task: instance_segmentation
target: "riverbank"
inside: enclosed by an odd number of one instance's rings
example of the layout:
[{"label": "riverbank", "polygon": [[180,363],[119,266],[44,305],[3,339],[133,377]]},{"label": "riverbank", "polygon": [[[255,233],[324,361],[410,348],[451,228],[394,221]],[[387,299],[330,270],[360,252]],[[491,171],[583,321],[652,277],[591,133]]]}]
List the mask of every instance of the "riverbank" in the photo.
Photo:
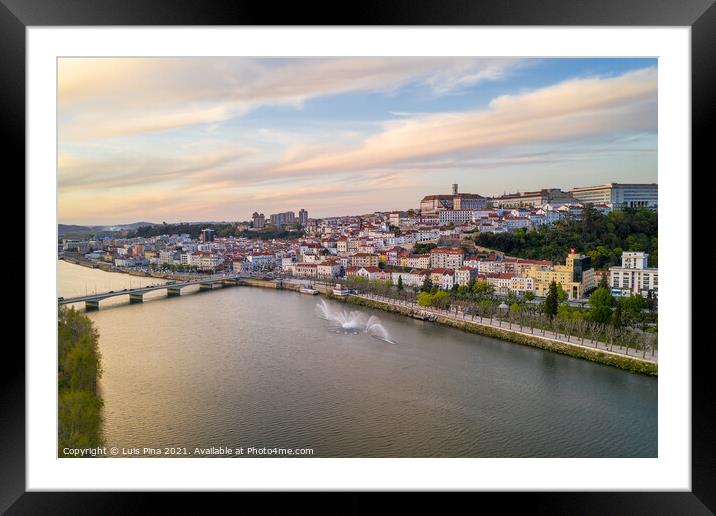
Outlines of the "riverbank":
[{"label": "riverbank", "polygon": [[183,281],[188,281],[198,279],[201,275],[184,274],[180,273],[160,272],[156,271],[148,272],[131,268],[127,268],[117,267],[108,263],[97,261],[88,260],[65,254],[57,259],[77,265],[92,269],[99,269],[105,272],[126,274],[139,277],[147,277],[170,280]]},{"label": "riverbank", "polygon": [[[597,349],[530,334],[520,331],[494,327],[467,320],[459,320],[441,315],[437,315],[433,322],[465,331],[499,339],[522,345],[534,347],[626,370],[632,372],[652,376],[658,376],[658,364],[650,361]],[[326,297],[338,301],[399,314],[406,316],[411,316],[412,309],[410,307],[394,305],[388,303],[352,295],[340,297],[327,293]]]},{"label": "riverbank", "polygon": [[88,317],[73,309],[60,308],[58,315],[58,457],[78,456],[75,450],[100,447],[102,443],[102,415],[103,401],[99,395],[97,385],[102,373],[100,352],[98,347],[99,335],[92,322]]},{"label": "riverbank", "polygon": [[[641,374],[653,376],[658,376],[658,364],[656,359],[652,360],[633,356],[609,349],[604,343],[592,342],[593,346],[586,345],[583,341],[579,344],[562,339],[557,335],[537,335],[513,328],[497,327],[497,325],[471,320],[437,312],[428,314],[429,310],[419,310],[427,314],[418,318],[470,332],[559,353]],[[313,287],[326,297],[340,301],[396,313],[410,317],[416,317],[414,307],[352,295],[345,297],[333,296],[332,291],[333,284],[314,283]],[[280,280],[253,278],[240,278],[235,285],[299,291],[304,283],[289,279]]]}]

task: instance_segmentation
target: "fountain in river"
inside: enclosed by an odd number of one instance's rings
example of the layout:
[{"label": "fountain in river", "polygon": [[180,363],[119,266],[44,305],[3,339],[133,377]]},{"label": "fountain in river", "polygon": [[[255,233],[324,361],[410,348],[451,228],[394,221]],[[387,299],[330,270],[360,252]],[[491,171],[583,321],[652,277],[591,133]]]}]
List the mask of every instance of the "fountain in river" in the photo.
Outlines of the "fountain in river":
[{"label": "fountain in river", "polygon": [[336,327],[344,332],[353,334],[366,333],[378,339],[393,343],[388,332],[382,324],[379,318],[375,316],[369,316],[359,311],[333,310],[322,298],[316,306],[316,311],[318,316],[333,323]]}]

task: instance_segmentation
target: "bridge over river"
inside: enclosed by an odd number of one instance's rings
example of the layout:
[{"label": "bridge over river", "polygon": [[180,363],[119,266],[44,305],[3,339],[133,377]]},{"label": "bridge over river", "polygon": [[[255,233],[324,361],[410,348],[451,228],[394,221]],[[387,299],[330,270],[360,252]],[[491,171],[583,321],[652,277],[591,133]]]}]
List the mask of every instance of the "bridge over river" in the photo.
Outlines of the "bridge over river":
[{"label": "bridge over river", "polygon": [[229,274],[221,275],[209,276],[194,280],[184,281],[171,281],[166,283],[149,286],[97,293],[67,298],[62,297],[58,298],[58,304],[61,305],[80,303],[84,302],[86,311],[97,310],[102,300],[120,296],[129,296],[130,303],[141,303],[144,299],[144,295],[150,292],[161,290],[167,290],[167,297],[179,296],[183,288],[194,285],[199,285],[200,290],[209,290],[226,286],[233,286],[238,285],[240,280],[245,279],[266,279],[260,278],[255,275]]}]

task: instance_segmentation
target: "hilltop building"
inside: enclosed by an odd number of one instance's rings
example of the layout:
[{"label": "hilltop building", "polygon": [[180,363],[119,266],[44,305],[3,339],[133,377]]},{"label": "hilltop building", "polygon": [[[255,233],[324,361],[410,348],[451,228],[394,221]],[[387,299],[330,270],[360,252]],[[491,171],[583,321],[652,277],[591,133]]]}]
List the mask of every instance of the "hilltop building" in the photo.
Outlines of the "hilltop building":
[{"label": "hilltop building", "polygon": [[256,229],[263,229],[265,226],[265,217],[263,213],[259,214],[258,212],[254,212],[252,216],[253,226]]},{"label": "hilltop building", "polygon": [[485,208],[487,204],[487,199],[479,194],[463,193],[458,193],[458,184],[452,184],[452,193],[448,195],[439,194],[426,196],[421,200],[420,205],[421,215],[435,215],[444,210],[479,210]]},{"label": "hilltop building", "polygon": [[308,224],[308,214],[307,210],[303,209],[302,208],[299,212],[298,217],[299,224],[305,228]]},{"label": "hilltop building", "polygon": [[492,203],[494,207],[508,208],[531,207],[540,207],[548,204],[554,206],[560,206],[577,202],[573,195],[558,188],[550,188],[537,191],[509,194],[493,198]]},{"label": "hilltop building", "polygon": [[616,209],[623,208],[646,208],[656,210],[658,206],[658,183],[643,184],[609,183],[605,185],[573,188],[570,193],[581,203],[604,204]]},{"label": "hilltop building", "polygon": [[275,214],[270,215],[270,220],[271,224],[277,227],[277,228],[286,225],[295,223],[296,221],[295,212],[291,211]]}]

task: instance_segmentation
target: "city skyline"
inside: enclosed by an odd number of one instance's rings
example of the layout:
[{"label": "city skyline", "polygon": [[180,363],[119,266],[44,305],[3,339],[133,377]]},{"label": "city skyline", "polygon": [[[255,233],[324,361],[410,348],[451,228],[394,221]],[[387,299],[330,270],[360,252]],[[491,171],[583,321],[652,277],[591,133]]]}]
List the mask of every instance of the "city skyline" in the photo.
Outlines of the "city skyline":
[{"label": "city skyline", "polygon": [[450,183],[460,183],[461,190],[490,195],[555,187],[564,189],[614,182],[657,183],[657,59],[330,58],[288,59],[217,58],[69,59],[59,61],[58,123],[59,129],[59,222],[67,224],[118,224],[138,221],[249,220],[254,210],[267,214],[307,209],[311,218],[414,208],[423,194],[448,193]]}]

